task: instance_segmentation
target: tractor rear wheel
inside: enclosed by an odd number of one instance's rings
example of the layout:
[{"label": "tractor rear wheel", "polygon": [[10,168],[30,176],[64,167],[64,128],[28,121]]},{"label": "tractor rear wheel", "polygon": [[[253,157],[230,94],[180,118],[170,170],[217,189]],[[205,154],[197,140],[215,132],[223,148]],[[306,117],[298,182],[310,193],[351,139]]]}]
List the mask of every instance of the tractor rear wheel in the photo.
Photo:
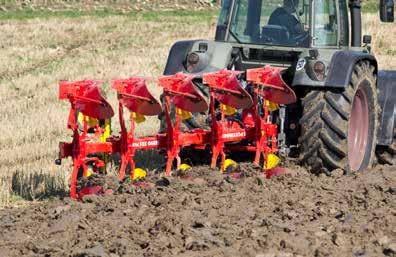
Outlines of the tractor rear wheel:
[{"label": "tractor rear wheel", "polygon": [[355,65],[349,85],[343,91],[327,90],[318,90],[309,92],[302,100],[303,115],[300,121],[301,129],[301,134],[299,141],[301,148],[300,156],[301,163],[314,173],[323,172],[327,174],[334,170],[339,168],[347,171],[361,171],[371,166],[375,157],[375,151],[377,130],[378,124],[377,120],[378,114],[377,102],[376,79],[374,72],[374,67],[367,61],[362,61]]}]

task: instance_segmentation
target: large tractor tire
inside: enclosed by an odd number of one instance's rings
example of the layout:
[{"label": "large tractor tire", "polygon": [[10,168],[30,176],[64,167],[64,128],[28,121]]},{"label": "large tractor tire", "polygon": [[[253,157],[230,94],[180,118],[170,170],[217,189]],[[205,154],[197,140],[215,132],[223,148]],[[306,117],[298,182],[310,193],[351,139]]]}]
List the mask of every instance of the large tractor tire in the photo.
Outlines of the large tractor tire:
[{"label": "large tractor tire", "polygon": [[341,168],[345,171],[361,171],[371,167],[375,158],[375,151],[378,122],[378,113],[375,68],[367,61],[362,61],[355,65],[350,83],[343,91],[327,90],[320,91],[318,90],[309,92],[302,100],[303,115],[300,121],[301,129],[301,134],[299,141],[301,147],[300,155],[300,159],[303,165],[307,167],[312,173],[319,173],[323,172],[329,175],[333,170]]}]

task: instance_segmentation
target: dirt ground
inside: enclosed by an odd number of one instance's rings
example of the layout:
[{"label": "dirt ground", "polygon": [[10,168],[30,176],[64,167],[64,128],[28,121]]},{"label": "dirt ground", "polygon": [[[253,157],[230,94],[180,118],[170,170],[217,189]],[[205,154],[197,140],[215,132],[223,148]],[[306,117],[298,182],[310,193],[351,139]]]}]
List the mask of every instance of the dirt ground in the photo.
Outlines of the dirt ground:
[{"label": "dirt ground", "polygon": [[14,207],[0,211],[0,256],[207,256],[255,256],[259,257],[292,256],[396,256],[396,169],[388,166],[380,166],[364,173],[345,175],[336,171],[331,177],[311,175],[301,168],[292,166],[291,173],[267,180],[253,167],[242,163],[245,176],[239,180],[226,177],[213,170],[203,167],[191,170],[189,179],[174,178],[166,179],[155,175],[148,179],[157,185],[150,189],[133,189],[127,186],[120,187],[123,192],[111,195],[85,197],[83,202],[72,201],[68,198],[50,201],[21,208]]}]

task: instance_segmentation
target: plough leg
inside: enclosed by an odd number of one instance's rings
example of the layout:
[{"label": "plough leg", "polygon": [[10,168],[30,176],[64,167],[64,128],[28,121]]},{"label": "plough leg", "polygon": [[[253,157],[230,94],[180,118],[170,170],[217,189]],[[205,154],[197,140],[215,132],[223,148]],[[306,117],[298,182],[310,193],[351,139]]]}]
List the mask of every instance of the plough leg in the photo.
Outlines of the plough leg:
[{"label": "plough leg", "polygon": [[77,193],[77,180],[80,166],[79,165],[76,160],[73,165],[73,169],[71,177],[70,197],[72,199],[76,199]]}]

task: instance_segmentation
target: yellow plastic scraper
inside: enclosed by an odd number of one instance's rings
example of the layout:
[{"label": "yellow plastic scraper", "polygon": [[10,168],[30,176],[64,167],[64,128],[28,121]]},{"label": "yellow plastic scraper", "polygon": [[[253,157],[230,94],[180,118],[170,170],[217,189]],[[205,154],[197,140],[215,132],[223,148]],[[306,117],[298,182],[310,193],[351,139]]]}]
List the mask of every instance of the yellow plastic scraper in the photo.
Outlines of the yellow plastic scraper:
[{"label": "yellow plastic scraper", "polygon": [[93,170],[91,166],[88,166],[88,167],[84,176],[87,177],[89,177],[93,175]]},{"label": "yellow plastic scraper", "polygon": [[235,114],[236,113],[236,109],[232,107],[227,105],[221,104],[221,109],[224,113],[225,114],[230,116]]},{"label": "yellow plastic scraper", "polygon": [[132,180],[135,181],[139,180],[143,180],[146,177],[147,173],[146,171],[140,168],[135,168],[134,171]]},{"label": "yellow plastic scraper", "polygon": [[265,164],[265,169],[272,169],[278,166],[280,162],[280,158],[276,155],[272,153],[270,153],[267,158],[267,160]]},{"label": "yellow plastic scraper", "polygon": [[103,129],[104,129],[103,133],[100,137],[100,142],[106,142],[107,140],[111,135],[111,121],[110,119],[106,119],[105,121],[104,119],[104,125]]},{"label": "yellow plastic scraper", "polygon": [[140,123],[144,122],[146,119],[144,115],[134,112],[131,112],[131,119],[132,119],[137,123],[139,124]]},{"label": "yellow plastic scraper", "polygon": [[87,122],[88,128],[93,128],[98,124],[98,120],[94,118],[87,116],[80,112],[78,114],[77,120],[78,122],[82,127],[84,120]]},{"label": "yellow plastic scraper", "polygon": [[184,163],[180,165],[179,170],[183,171],[183,172],[188,170],[192,168],[190,165],[186,164],[185,165]]},{"label": "yellow plastic scraper", "polygon": [[227,173],[232,172],[236,170],[238,166],[238,163],[231,159],[226,159],[224,162],[224,168],[223,172]]},{"label": "yellow plastic scraper", "polygon": [[272,102],[268,100],[265,100],[265,103],[268,108],[269,111],[271,112],[275,111],[279,109],[279,105],[276,103]]},{"label": "yellow plastic scraper", "polygon": [[178,114],[181,118],[182,120],[186,120],[191,118],[192,116],[191,112],[189,112],[179,108],[176,108],[177,115]]}]

